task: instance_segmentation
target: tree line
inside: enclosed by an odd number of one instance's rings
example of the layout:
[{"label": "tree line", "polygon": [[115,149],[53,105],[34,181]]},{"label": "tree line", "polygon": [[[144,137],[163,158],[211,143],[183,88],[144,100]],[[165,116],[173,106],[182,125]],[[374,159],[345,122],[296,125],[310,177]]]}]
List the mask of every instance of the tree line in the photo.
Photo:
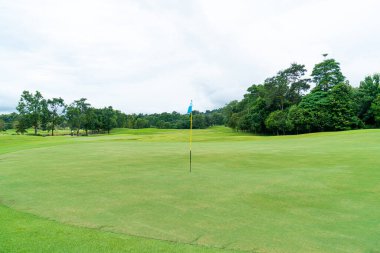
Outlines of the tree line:
[{"label": "tree line", "polygon": [[[0,116],[0,130],[15,129],[17,133],[22,134],[26,133],[29,128],[33,129],[34,135],[38,135],[39,130],[48,131],[53,136],[56,129],[70,128],[72,135],[84,135],[102,133],[109,133],[112,128],[148,128],[152,127],[166,129],[188,129],[190,126],[189,115],[176,112],[155,114],[126,114],[109,106],[102,108],[95,108],[84,98],[79,99],[67,105],[61,97],[48,99],[45,99],[39,91],[33,93],[29,91],[24,91],[21,96],[17,108],[18,113],[4,114]],[[216,110],[203,112],[193,111],[193,128],[206,128],[215,125],[222,125],[226,122],[220,109]]]},{"label": "tree line", "polygon": [[[380,127],[380,74],[375,74],[364,78],[359,87],[352,87],[340,69],[340,63],[333,59],[325,59],[313,67],[310,78],[306,77],[306,70],[305,65],[294,63],[287,68],[266,79],[261,83],[250,86],[241,101],[232,101],[222,108],[205,112],[193,111],[193,128],[205,128],[216,125],[225,125],[237,131],[251,132],[257,134],[295,134],[326,131],[334,131],[365,128],[375,128]],[[112,128],[147,128],[186,129],[190,128],[189,116],[178,112],[154,114],[126,114],[109,106],[102,108],[95,108],[90,105],[85,97],[66,105],[62,98],[45,99],[39,91],[32,93],[24,90],[17,107],[18,113],[0,115],[0,130],[15,128],[18,133],[25,133],[28,128],[33,128],[36,135],[39,129],[50,131],[52,136],[57,128],[70,128],[73,134],[79,135],[81,130],[87,135],[91,133],[109,133]]]},{"label": "tree line", "polygon": [[[255,84],[248,88],[243,100],[231,102],[224,107],[227,125],[236,130],[245,131],[260,134],[295,134],[326,131],[334,131],[364,128],[375,128],[380,126],[380,74],[365,77],[357,88],[351,86],[346,78],[341,72],[340,65],[335,59],[326,59],[314,66],[310,78],[304,77],[307,71],[304,65],[294,63],[286,69],[280,71],[274,76],[266,79],[260,84]],[[315,88],[310,89],[312,83]]]}]

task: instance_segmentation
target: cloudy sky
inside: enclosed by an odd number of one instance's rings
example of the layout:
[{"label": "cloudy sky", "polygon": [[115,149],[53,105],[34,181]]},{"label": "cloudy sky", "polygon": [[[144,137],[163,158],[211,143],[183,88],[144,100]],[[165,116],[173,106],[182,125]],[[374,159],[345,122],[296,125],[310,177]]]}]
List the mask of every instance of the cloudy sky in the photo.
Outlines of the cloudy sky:
[{"label": "cloudy sky", "polygon": [[254,83],[259,83],[295,62],[305,64],[308,70],[323,59],[321,53],[327,53],[341,63],[342,71],[353,86],[357,86],[364,76],[380,71],[380,0],[345,1],[341,0],[259,0],[186,0],[48,0],[0,0],[0,113],[13,111],[23,90],[40,91],[45,98],[62,97],[68,103],[85,96],[94,107],[111,106],[127,113],[175,111],[185,113],[190,100],[194,99],[194,109],[201,110],[218,108],[234,99],[241,99],[247,88]]}]

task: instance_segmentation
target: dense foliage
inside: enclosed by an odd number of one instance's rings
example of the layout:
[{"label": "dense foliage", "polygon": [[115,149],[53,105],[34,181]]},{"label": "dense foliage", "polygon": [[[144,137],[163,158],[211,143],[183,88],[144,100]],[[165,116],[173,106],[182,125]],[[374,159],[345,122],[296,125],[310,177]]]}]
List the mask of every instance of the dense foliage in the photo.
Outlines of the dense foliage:
[{"label": "dense foliage", "polygon": [[[357,89],[351,86],[341,71],[339,63],[333,59],[326,59],[313,68],[310,79],[305,77],[307,71],[304,65],[294,63],[287,69],[279,71],[275,76],[266,79],[260,84],[255,84],[248,88],[246,93],[241,101],[232,101],[223,108],[205,112],[193,111],[193,128],[199,129],[217,125],[226,125],[238,131],[244,131],[259,134],[294,134],[325,131],[333,131],[365,128],[380,127],[380,73],[365,77]],[[53,136],[56,128],[70,128],[73,134],[79,135],[82,129],[85,134],[109,132],[113,127],[124,128],[147,128],[152,127],[166,129],[186,129],[190,127],[189,116],[178,112],[154,114],[132,114],[128,115],[111,107],[95,108],[88,103],[85,97],[66,105],[62,98],[45,99],[40,92],[31,93],[25,90],[21,96],[17,109],[19,113],[0,115],[0,130],[15,128],[17,133],[25,133],[28,128],[34,128],[34,134],[38,134],[38,129],[49,130]],[[314,88],[310,90],[312,83]]]},{"label": "dense foliage", "polygon": [[[367,76],[357,89],[352,87],[341,72],[340,64],[333,59],[327,59],[315,65],[311,75],[311,79],[305,78],[306,69],[304,65],[293,64],[288,68],[279,72],[275,76],[268,78],[261,84],[255,84],[248,88],[248,92],[241,101],[233,101],[226,106],[224,110],[227,118],[227,125],[233,129],[261,134],[294,134],[325,131],[333,131],[376,127],[380,127],[380,93],[379,74]],[[307,94],[313,82],[314,88]]]},{"label": "dense foliage", "polygon": [[[85,135],[97,133],[109,133],[112,128],[148,128],[152,127],[166,129],[188,129],[190,126],[189,115],[176,112],[155,114],[132,114],[128,115],[118,110],[113,109],[111,106],[102,108],[93,108],[86,98],[82,98],[67,105],[62,98],[57,98],[45,99],[41,93],[37,90],[34,94],[28,91],[24,91],[21,96],[17,109],[19,113],[4,114],[0,116],[0,130],[15,129],[17,133],[23,134],[26,133],[28,128],[33,128],[36,136],[39,129],[51,132],[52,136],[57,128],[69,128],[72,135],[80,135],[82,131]],[[203,112],[193,111],[193,128],[198,129],[205,128],[215,125],[223,125],[225,121],[221,108],[217,110]]]}]

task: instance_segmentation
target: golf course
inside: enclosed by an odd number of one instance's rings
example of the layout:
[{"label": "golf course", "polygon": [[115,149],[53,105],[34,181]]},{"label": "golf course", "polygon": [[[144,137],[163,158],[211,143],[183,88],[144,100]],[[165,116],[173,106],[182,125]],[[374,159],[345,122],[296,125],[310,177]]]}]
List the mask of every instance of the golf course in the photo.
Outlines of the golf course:
[{"label": "golf course", "polygon": [[0,135],[0,252],[274,252],[380,252],[380,157],[380,130],[362,130],[318,133],[293,136],[258,136],[236,132],[226,127],[214,127],[207,129],[193,131],[192,158],[192,173],[189,172],[189,130],[129,129],[113,129],[110,135],[42,137],[38,136],[6,134]]}]

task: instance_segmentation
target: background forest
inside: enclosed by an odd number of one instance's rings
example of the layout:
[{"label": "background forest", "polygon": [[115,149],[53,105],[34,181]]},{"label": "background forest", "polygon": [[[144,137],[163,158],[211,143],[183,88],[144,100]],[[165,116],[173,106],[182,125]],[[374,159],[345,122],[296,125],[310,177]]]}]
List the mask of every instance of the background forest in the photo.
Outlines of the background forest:
[{"label": "background forest", "polygon": [[[308,133],[313,132],[346,130],[364,128],[376,128],[380,126],[380,74],[365,77],[358,87],[352,87],[341,71],[339,62],[334,59],[325,59],[313,67],[310,78],[306,76],[306,70],[305,65],[294,63],[287,68],[268,78],[263,83],[250,85],[242,100],[229,102],[225,107],[205,112],[193,111],[193,127],[198,129],[218,125],[225,125],[237,131],[243,131],[258,134],[271,134],[275,135]],[[38,135],[38,130],[48,130],[53,136],[55,129],[70,128],[72,134],[107,133],[113,128],[141,128],[184,129],[189,128],[189,115],[173,112],[166,112],[158,114],[126,114],[112,107],[94,108],[84,97],[68,104],[61,98],[55,98],[45,99],[39,91],[34,92],[23,91],[17,107],[17,112],[0,115],[0,129],[5,130],[15,128],[17,133],[25,134],[29,128],[34,128],[34,134]]]}]

